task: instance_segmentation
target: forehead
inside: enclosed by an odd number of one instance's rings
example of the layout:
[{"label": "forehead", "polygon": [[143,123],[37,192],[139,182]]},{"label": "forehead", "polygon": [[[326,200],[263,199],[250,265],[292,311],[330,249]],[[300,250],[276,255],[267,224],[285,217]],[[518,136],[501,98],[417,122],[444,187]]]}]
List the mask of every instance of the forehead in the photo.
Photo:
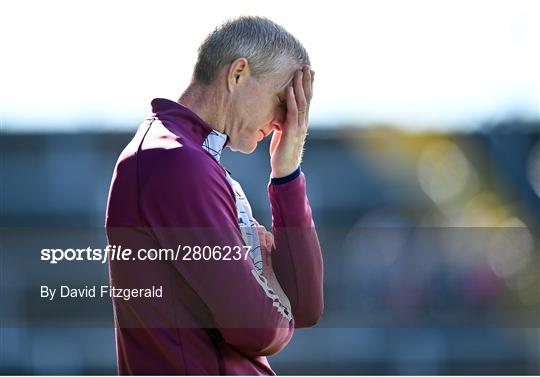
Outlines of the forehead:
[{"label": "forehead", "polygon": [[284,69],[274,75],[273,80],[273,88],[276,93],[280,93],[284,91],[287,87],[291,85],[294,75],[297,70],[301,68],[301,65],[295,64]]}]

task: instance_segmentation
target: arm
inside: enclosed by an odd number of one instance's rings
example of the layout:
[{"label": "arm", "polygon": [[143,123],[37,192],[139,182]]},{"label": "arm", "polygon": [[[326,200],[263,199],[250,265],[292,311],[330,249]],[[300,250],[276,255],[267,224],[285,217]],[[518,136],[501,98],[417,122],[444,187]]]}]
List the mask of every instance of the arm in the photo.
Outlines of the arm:
[{"label": "arm", "polygon": [[[243,246],[244,244],[236,219],[236,210],[233,194],[220,167],[212,160],[201,158],[201,153],[184,149],[145,153],[160,153],[159,158],[147,165],[151,168],[139,195],[143,213],[150,225],[161,247],[176,249],[178,245],[205,246]],[[176,269],[204,302],[209,309],[225,341],[251,357],[276,353],[287,344],[293,334],[294,322],[286,305],[275,293],[275,282],[258,275],[249,256],[244,260],[242,251],[242,258],[238,261],[213,260],[186,261],[178,260],[173,262]]]},{"label": "arm", "polygon": [[306,193],[306,186],[305,175],[298,170],[297,176],[286,182],[273,180],[268,186],[270,200],[272,212],[273,228],[276,249],[272,253],[272,259],[276,275],[287,295],[290,300],[295,323],[297,328],[314,326],[322,314],[324,305],[323,290],[323,263],[321,251],[317,235],[312,218],[311,210]]},{"label": "arm", "polygon": [[308,115],[312,92],[314,73],[307,66],[295,72],[292,85],[286,90],[286,118],[283,124],[276,124],[270,147],[272,179],[268,187],[271,205],[276,249],[272,256],[276,274],[291,302],[293,315],[295,319],[296,327],[309,327],[315,325],[321,316],[323,309],[323,264],[321,252],[311,213],[311,209],[307,198],[305,177],[299,168],[308,127]]}]

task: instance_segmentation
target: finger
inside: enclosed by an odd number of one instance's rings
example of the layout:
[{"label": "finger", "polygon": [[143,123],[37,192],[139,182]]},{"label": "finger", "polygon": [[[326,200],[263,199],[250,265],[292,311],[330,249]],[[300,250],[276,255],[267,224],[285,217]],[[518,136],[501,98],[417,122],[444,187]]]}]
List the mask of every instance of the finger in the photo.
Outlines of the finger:
[{"label": "finger", "polygon": [[313,97],[313,86],[315,74],[315,71],[311,70],[310,69],[311,83],[311,100]]},{"label": "finger", "polygon": [[273,234],[270,232],[266,232],[266,236],[267,242],[269,246],[268,250],[269,249],[271,252],[275,247],[275,243]]},{"label": "finger", "polygon": [[256,226],[259,239],[259,242],[262,249],[267,249],[266,234],[265,235],[266,231],[265,228],[261,226]]},{"label": "finger", "polygon": [[294,82],[294,91],[296,102],[298,115],[299,125],[302,126],[304,125],[307,108],[307,103],[303,87],[303,72],[301,71],[296,74]]},{"label": "finger", "polygon": [[[292,86],[291,86],[287,88],[287,115],[286,122],[287,124],[291,122],[293,120],[297,120],[298,118],[298,110],[296,102],[295,94],[294,90]],[[288,127],[284,127],[282,131],[286,132]]]},{"label": "finger", "polygon": [[[309,113],[311,101],[313,97],[313,86],[315,74],[315,71],[311,70],[309,70],[310,78],[311,82],[310,83],[310,91],[308,103],[307,114],[306,120],[307,119],[309,118]],[[309,128],[309,125],[308,126]]]},{"label": "finger", "polygon": [[271,255],[269,251],[267,250],[264,252],[263,253],[264,257],[264,261],[263,266],[268,266],[268,268],[273,268],[272,264]]},{"label": "finger", "polygon": [[305,96],[308,106],[310,101],[312,97],[312,84],[311,71],[308,66],[305,66],[303,70],[303,87]]},{"label": "finger", "polygon": [[261,243],[260,252],[261,250],[261,256],[263,260],[263,265],[266,266],[271,265],[270,252],[269,246],[268,248],[266,245],[266,244]]}]

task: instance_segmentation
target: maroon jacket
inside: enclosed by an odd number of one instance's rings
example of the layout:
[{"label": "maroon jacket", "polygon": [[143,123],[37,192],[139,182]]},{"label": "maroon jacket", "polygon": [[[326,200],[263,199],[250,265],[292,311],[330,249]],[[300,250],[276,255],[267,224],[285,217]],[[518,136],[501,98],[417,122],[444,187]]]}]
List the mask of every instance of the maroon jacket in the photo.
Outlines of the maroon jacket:
[{"label": "maroon jacket", "polygon": [[[110,284],[118,288],[141,289],[162,286],[162,297],[133,297],[128,300],[113,298],[119,374],[208,374],[275,375],[265,356],[277,353],[287,345],[295,328],[314,326],[323,312],[323,266],[321,253],[306,193],[306,182],[303,173],[297,172],[289,177],[271,182],[268,187],[273,219],[273,230],[276,248],[271,255],[275,273],[291,303],[292,316],[260,275],[255,272],[254,263],[250,258],[197,260],[183,260],[184,251],[173,260],[146,261],[135,257],[128,261],[110,261]],[[178,245],[188,248],[198,246],[245,246],[238,221],[235,194],[220,163],[202,145],[213,130],[194,113],[177,102],[156,98],[152,103],[154,115],[145,121],[120,156],[114,171],[107,206],[106,225],[109,244],[137,250],[155,248],[178,250]]]}]

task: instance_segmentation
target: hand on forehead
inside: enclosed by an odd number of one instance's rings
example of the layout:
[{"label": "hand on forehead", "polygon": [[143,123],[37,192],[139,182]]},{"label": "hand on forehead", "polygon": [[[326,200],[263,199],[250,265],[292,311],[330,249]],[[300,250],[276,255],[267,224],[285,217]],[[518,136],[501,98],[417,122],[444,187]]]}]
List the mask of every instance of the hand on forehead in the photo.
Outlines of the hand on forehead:
[{"label": "hand on forehead", "polygon": [[297,66],[290,70],[287,74],[287,78],[285,82],[280,84],[277,88],[275,94],[281,99],[279,100],[285,101],[286,97],[287,89],[289,87],[294,87],[294,79],[298,73],[304,75],[304,81],[307,77],[307,73],[309,72],[311,80],[311,82],[314,75],[314,71],[310,69],[310,66],[306,65],[302,66]]}]

